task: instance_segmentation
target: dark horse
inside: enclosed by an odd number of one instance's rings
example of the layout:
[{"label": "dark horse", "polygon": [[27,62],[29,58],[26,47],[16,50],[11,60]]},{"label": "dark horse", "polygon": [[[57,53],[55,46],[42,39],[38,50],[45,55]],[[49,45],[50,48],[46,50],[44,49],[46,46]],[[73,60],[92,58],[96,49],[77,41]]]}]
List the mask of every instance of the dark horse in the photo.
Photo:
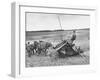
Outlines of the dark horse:
[{"label": "dark horse", "polygon": [[30,58],[32,54],[33,55],[37,52],[38,46],[38,42],[36,41],[34,41],[34,43],[27,45],[26,43],[26,50],[28,54],[28,55]]},{"label": "dark horse", "polygon": [[47,52],[46,52],[48,48],[52,46],[52,44],[48,42],[43,41],[39,41],[37,52],[39,56],[40,54],[45,55],[46,55]]}]

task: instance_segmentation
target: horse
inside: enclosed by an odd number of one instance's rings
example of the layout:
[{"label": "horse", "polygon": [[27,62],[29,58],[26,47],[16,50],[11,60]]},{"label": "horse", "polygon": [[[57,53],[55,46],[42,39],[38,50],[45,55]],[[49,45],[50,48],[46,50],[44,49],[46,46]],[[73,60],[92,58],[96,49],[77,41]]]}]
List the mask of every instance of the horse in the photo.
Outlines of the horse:
[{"label": "horse", "polygon": [[31,57],[32,54],[34,54],[33,49],[34,49],[34,45],[32,44],[28,45],[26,45],[26,50],[28,54],[28,57]]},{"label": "horse", "polygon": [[48,42],[43,41],[39,41],[38,46],[37,44],[38,48],[37,46],[38,49],[37,50],[39,56],[41,54],[46,55],[47,49],[52,46],[52,44]]}]

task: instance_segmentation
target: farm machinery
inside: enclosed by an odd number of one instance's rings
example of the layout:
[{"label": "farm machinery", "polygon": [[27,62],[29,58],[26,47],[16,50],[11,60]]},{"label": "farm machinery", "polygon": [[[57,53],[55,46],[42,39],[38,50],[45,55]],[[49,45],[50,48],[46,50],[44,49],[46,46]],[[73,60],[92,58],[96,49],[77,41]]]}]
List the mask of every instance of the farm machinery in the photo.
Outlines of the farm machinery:
[{"label": "farm machinery", "polygon": [[[73,43],[73,42],[76,38],[76,32],[74,29],[72,38],[68,40],[63,40],[62,38],[62,34],[61,37],[62,42],[56,45],[55,47],[51,48],[48,49],[48,54],[55,57],[57,56],[62,57],[71,56],[78,55],[83,52],[80,48],[81,47],[79,47],[74,44]],[[59,15],[58,17],[59,24],[61,28],[62,31],[62,27]]]},{"label": "farm machinery", "polygon": [[83,52],[80,48],[79,46],[74,46],[76,45],[72,43],[71,40],[63,40],[63,41],[55,46],[55,47],[48,49],[48,55],[50,55],[54,57],[62,57],[71,56],[78,55]]}]

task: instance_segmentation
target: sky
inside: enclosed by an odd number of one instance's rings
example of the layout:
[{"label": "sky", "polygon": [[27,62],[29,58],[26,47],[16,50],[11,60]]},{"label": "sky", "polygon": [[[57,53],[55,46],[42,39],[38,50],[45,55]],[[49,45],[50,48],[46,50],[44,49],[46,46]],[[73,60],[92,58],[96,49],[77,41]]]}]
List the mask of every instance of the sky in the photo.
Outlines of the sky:
[{"label": "sky", "polygon": [[[54,30],[61,29],[62,26],[62,29],[66,30],[77,29],[89,28],[90,26],[89,27],[90,23],[90,16],[88,15],[74,15],[70,14],[62,15],[56,14],[52,14],[38,13],[26,13],[26,31],[33,31],[48,30]],[[61,22],[61,27],[60,25]],[[59,20],[58,18],[59,16]],[[60,23],[59,21],[60,19]]]}]

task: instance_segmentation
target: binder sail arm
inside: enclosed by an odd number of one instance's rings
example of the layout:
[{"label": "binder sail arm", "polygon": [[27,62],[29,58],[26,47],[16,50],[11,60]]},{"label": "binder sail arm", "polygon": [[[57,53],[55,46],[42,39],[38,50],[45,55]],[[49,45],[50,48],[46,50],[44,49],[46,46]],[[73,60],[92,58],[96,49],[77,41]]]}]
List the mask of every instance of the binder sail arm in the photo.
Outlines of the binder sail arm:
[{"label": "binder sail arm", "polygon": [[[62,26],[59,14],[57,17],[58,18],[58,22],[60,26],[60,27],[62,31]],[[63,40],[63,35],[61,33],[61,40]]]}]

